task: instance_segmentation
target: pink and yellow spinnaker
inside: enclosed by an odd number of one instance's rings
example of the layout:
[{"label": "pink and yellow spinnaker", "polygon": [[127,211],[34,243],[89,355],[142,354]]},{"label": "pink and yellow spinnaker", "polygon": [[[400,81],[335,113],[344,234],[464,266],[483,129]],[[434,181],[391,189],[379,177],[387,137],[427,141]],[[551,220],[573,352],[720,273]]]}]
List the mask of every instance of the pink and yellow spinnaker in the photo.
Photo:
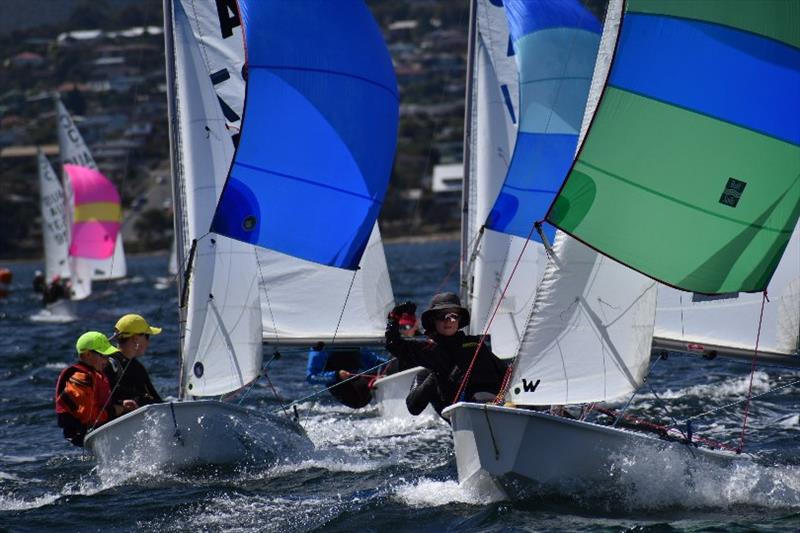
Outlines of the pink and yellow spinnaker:
[{"label": "pink and yellow spinnaker", "polygon": [[114,185],[98,171],[77,165],[65,164],[64,169],[71,183],[73,206],[70,247],[69,252],[70,256],[104,260],[113,254],[121,220],[120,197]]}]

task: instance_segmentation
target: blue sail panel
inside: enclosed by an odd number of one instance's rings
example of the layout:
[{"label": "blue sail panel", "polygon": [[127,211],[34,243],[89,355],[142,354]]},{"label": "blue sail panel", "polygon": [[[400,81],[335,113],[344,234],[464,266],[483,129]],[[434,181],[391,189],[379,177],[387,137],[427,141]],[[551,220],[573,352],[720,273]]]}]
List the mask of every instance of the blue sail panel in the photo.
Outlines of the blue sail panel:
[{"label": "blue sail panel", "polygon": [[[647,97],[687,109],[795,144],[800,143],[800,49],[742,30],[701,21],[631,13],[626,16],[620,38],[620,52],[616,57],[610,85]],[[635,42],[636,46],[627,46],[627,42]]]},{"label": "blue sail panel", "polygon": [[292,1],[240,1],[247,51],[247,94],[240,142],[212,224],[212,231],[249,243],[327,265],[351,269],[356,269],[385,196],[396,147],[399,99],[391,60],[378,28],[365,5],[359,0],[329,2],[322,0]]},{"label": "blue sail panel", "polygon": [[[555,2],[550,0],[527,1],[509,0],[505,5],[518,68],[520,93],[519,129],[514,151],[503,186],[486,222],[487,228],[525,238],[530,234],[534,222],[542,220],[570,167],[574,156],[600,41],[601,23],[577,0]],[[548,224],[543,227],[550,240],[554,235],[554,228]],[[541,240],[537,233],[532,237]]]},{"label": "blue sail panel", "polygon": [[[532,223],[527,213],[545,213],[559,189],[563,180],[569,170],[577,142],[577,134],[540,134],[523,132],[518,135],[514,159],[501,191],[488,217],[487,226],[494,230],[526,238],[530,232]],[[549,224],[545,226],[548,238],[552,239],[554,231]],[[551,155],[546,158],[536,156],[544,153]]]}]

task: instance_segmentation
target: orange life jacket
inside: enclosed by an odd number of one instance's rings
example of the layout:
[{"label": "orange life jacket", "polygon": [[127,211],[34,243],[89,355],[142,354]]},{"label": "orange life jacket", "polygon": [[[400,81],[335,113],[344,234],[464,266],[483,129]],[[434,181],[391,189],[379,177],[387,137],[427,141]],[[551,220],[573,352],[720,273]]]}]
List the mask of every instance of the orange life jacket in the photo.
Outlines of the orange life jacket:
[{"label": "orange life jacket", "polygon": [[63,370],[57,381],[55,403],[56,413],[68,413],[86,427],[95,427],[109,421],[110,395],[110,384],[104,373],[97,371],[84,363],[80,362]]}]

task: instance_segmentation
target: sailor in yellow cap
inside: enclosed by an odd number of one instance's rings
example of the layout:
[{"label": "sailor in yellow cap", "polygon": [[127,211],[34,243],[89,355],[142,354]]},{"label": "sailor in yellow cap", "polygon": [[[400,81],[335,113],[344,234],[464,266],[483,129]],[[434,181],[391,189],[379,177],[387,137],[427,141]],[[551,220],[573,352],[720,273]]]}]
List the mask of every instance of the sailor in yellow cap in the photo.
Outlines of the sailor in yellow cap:
[{"label": "sailor in yellow cap", "polygon": [[134,399],[139,406],[155,403],[163,401],[152,383],[146,369],[137,359],[147,351],[151,335],[161,334],[162,328],[152,326],[141,316],[137,314],[128,314],[123,316],[117,321],[112,339],[116,342],[120,353],[112,356],[116,364],[107,368],[106,372],[112,385],[112,401],[121,401],[127,399]]}]

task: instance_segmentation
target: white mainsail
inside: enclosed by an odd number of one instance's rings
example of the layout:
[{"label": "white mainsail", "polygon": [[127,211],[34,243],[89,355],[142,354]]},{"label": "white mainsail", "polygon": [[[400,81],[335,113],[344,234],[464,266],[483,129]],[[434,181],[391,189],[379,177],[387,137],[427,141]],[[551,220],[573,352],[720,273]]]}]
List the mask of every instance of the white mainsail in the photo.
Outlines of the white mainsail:
[{"label": "white mainsail", "polygon": [[[377,222],[354,279],[353,274],[261,248],[257,250],[259,268],[258,278],[261,295],[263,338],[266,342],[285,343],[306,343],[321,340],[330,343],[335,331],[337,341],[379,341],[383,336],[386,316],[393,306],[393,294],[381,238]],[[200,2],[180,0],[201,53],[202,65],[213,84],[229,137],[237,135],[244,106],[245,84],[242,73],[245,55],[241,24],[237,13],[224,3]]]},{"label": "white mainsail", "polygon": [[[69,163],[93,169],[99,170],[90,151],[72,118],[56,93],[55,98],[61,165]],[[123,278],[127,275],[127,268],[123,244],[120,232],[116,241],[114,253],[110,258],[106,259],[72,258],[76,264],[75,271],[96,280],[107,280]]]},{"label": "white mainsail", "polygon": [[43,152],[39,149],[37,153],[43,240],[44,244],[45,272],[46,280],[50,280],[57,275],[65,279],[70,277],[68,258],[69,234],[66,223],[65,202],[64,191],[56,174]]},{"label": "white mainsail", "polygon": [[[256,258],[253,246],[208,232],[211,222],[233,155],[233,145],[226,131],[226,123],[187,18],[180,4],[176,3],[174,25],[178,128],[180,148],[180,167],[174,178],[179,181],[175,190],[180,192],[181,212],[176,224],[186,248],[179,251],[183,257],[194,257],[188,263],[191,272],[182,355],[183,359],[182,396],[214,396],[234,391],[254,380],[259,374],[262,360],[261,325]],[[192,255],[190,250],[193,240],[197,243]]]},{"label": "white mainsail", "polygon": [[[502,7],[487,1],[478,1],[476,5],[475,62],[473,70],[470,113],[467,119],[470,123],[470,140],[466,155],[467,161],[466,193],[468,209],[463,223],[465,229],[462,276],[465,287],[464,301],[471,313],[470,333],[483,334],[525,244],[525,239],[486,229],[479,235],[503,183],[510,164],[516,138],[519,97],[518,76],[514,57],[508,55],[509,37],[508,24]],[[545,263],[544,246],[530,240],[489,330],[493,351],[499,355],[509,357],[515,354],[519,345]]]}]

